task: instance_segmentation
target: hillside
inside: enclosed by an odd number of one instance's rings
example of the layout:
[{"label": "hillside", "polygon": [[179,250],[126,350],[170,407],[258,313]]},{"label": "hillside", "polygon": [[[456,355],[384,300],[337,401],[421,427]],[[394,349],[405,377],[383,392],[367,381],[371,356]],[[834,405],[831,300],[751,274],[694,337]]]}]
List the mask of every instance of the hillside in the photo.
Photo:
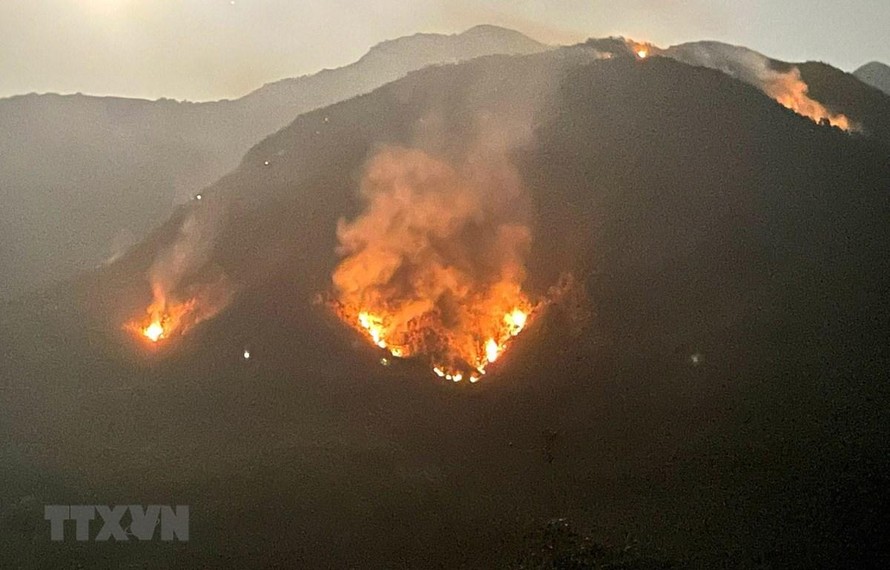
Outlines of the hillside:
[{"label": "hillside", "polygon": [[78,95],[26,95],[0,100],[0,198],[5,206],[0,214],[0,267],[11,268],[0,275],[0,299],[9,299],[36,286],[58,281],[101,263],[123,252],[171,214],[174,204],[184,202],[224,174],[236,168],[244,153],[260,140],[291,122],[297,115],[368,91],[428,65],[458,61],[495,53],[529,53],[547,48],[514,31],[490,26],[480,26],[456,35],[424,34],[383,43],[371,49],[360,61],[342,68],[269,84],[237,100],[203,103],[148,101]]},{"label": "hillside", "polygon": [[[820,125],[779,106],[757,89],[720,72],[663,58],[597,60],[590,50],[575,48],[521,57],[495,56],[421,70],[373,92],[306,114],[251,149],[240,165],[117,262],[60,287],[7,306],[0,319],[0,423],[5,481],[0,503],[16,505],[0,520],[3,555],[31,565],[73,560],[88,566],[149,562],[162,566],[319,567],[516,567],[529,556],[529,535],[562,517],[609,549],[640,554],[622,567],[878,567],[887,562],[888,462],[888,230],[890,165],[881,142]],[[488,196],[504,208],[527,211],[532,235],[526,266],[528,292],[540,298],[567,273],[575,285],[536,319],[478,385],[443,383],[416,359],[379,365],[383,353],[339,322],[317,299],[330,291],[338,256],[338,220],[354,220],[366,206],[358,190],[373,156],[393,147],[406,147],[448,163],[495,169],[494,188],[515,174],[525,193]],[[70,543],[47,549],[32,515],[41,505],[95,502],[190,503],[195,540],[186,547],[161,543],[103,550]],[[151,301],[146,274],[190,228],[187,220],[205,220],[215,228],[180,287],[228,279],[235,297],[220,314],[154,350],[121,328]],[[487,243],[483,232],[469,235],[470,245]]]}]

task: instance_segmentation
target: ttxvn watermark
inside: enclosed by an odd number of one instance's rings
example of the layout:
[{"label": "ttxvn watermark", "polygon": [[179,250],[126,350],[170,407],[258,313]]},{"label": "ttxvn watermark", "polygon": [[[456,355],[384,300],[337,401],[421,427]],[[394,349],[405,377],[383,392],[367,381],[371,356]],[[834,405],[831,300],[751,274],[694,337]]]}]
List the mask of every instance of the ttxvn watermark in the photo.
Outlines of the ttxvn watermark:
[{"label": "ttxvn watermark", "polygon": [[[45,505],[44,518],[50,522],[50,536],[52,541],[66,541],[66,530],[73,528],[75,541],[107,541],[111,539],[118,541],[127,541],[132,539],[140,541],[149,541],[159,539],[163,541],[189,541],[189,506],[179,505],[174,507],[163,505],[120,505],[116,506],[96,505]],[[90,524],[98,518],[103,523],[95,534],[91,536],[91,526],[94,530],[98,525]]]}]

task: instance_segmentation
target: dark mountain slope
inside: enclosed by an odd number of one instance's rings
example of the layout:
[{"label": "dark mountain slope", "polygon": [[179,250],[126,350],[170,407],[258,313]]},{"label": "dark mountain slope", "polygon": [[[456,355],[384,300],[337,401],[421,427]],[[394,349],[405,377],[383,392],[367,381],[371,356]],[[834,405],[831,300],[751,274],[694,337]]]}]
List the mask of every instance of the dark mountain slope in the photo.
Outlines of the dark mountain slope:
[{"label": "dark mountain slope", "polygon": [[548,48],[516,32],[491,26],[480,26],[458,35],[424,34],[386,42],[372,48],[366,56],[354,64],[308,76],[283,80],[263,87],[237,100],[202,103],[151,101],[83,96],[29,95],[0,100],[0,198],[5,206],[0,213],[0,267],[10,268],[0,273],[0,298],[9,298],[38,284],[60,280],[102,262],[126,249],[169,216],[175,202],[182,202],[236,167],[246,151],[261,139],[290,123],[298,114],[362,94],[428,65],[459,61],[493,53],[530,53]]},{"label": "dark mountain slope", "polygon": [[[2,502],[20,505],[3,523],[12,560],[44,563],[64,554],[91,565],[146,559],[155,564],[338,567],[506,567],[521,557],[528,533],[553,517],[567,517],[606,545],[694,567],[875,567],[886,561],[887,463],[887,261],[890,166],[881,145],[815,124],[780,107],[757,91],[720,73],[663,59],[590,61],[578,50],[518,58],[496,57],[421,71],[367,95],[301,117],[251,151],[239,169],[187,209],[218,208],[223,229],[207,271],[223,268],[240,290],[230,309],[155,353],[142,353],[118,327],[148,302],[144,274],[162,245],[171,241],[186,210],[123,259],[70,285],[8,307],[2,319],[2,431],[16,482]],[[538,294],[569,270],[584,291],[538,319],[480,385],[442,385],[414,362],[378,367],[379,354],[335,322],[312,298],[330,287],[337,220],[360,210],[355,190],[364,163],[380,144],[410,145],[456,159],[485,124],[513,125],[523,118],[532,130],[512,151],[535,208],[535,239],[529,265],[531,286]],[[46,547],[42,526],[28,527],[37,504],[96,501],[192,504],[194,540],[182,549],[155,543],[142,550]],[[49,475],[54,485],[27,476],[30,465]],[[247,345],[255,356],[247,363],[239,357]]]}]

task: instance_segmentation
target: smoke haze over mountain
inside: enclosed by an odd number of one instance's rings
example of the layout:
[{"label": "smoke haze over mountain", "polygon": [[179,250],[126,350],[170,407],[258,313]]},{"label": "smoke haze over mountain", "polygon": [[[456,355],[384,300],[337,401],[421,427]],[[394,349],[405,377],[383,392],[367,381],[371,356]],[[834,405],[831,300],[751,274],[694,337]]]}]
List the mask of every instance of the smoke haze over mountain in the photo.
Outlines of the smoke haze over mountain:
[{"label": "smoke haze over mountain", "polygon": [[890,61],[885,35],[890,19],[890,7],[881,0],[847,0],[842,6],[823,0],[787,0],[783,2],[664,2],[660,0],[628,0],[618,3],[582,0],[563,0],[559,2],[505,2],[501,0],[417,0],[408,11],[395,0],[378,0],[372,3],[310,2],[283,0],[191,0],[179,2],[138,0],[36,0],[0,3],[0,33],[6,48],[0,51],[0,96],[36,91],[197,100],[211,100],[240,97],[260,84],[348,64],[361,56],[371,44],[421,31],[452,33],[482,22],[511,27],[546,42],[573,43],[589,37],[624,35],[667,45],[710,38],[741,44],[786,61],[821,60],[850,71],[871,60]]}]

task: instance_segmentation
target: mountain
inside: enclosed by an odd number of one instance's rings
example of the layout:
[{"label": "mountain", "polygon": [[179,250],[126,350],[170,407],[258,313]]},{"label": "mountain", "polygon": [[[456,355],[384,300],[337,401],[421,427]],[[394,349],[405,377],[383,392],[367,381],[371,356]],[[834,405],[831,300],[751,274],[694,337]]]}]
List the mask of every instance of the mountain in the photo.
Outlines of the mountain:
[{"label": "mountain", "polygon": [[[888,561],[888,332],[889,166],[882,141],[823,126],[779,106],[761,90],[718,71],[661,57],[605,59],[584,46],[525,56],[494,56],[420,70],[365,95],[308,113],[252,148],[240,165],[113,264],[7,306],[0,316],[0,448],[4,478],[0,540],[9,566],[47,566],[60,561],[88,566],[241,567],[525,567],[538,558],[538,537],[570,524],[591,541],[567,535],[587,557],[602,561],[614,551],[634,556],[620,567],[881,567]],[[436,252],[466,266],[518,231],[510,224],[490,233],[460,190],[478,185],[494,211],[529,223],[525,283],[530,295],[550,301],[479,384],[443,382],[421,360],[394,359],[337,319],[325,302],[348,241],[374,196],[394,176],[394,199],[434,199],[430,186],[463,198],[418,221],[446,231],[454,213],[471,207],[467,232],[432,241]],[[48,544],[41,504],[189,504],[193,542],[108,549],[85,543]],[[225,310],[165,344],[148,348],[123,327],[153,299],[146,275],[179,259],[179,292],[224,281],[234,294]],[[565,568],[573,548],[550,539],[543,548]]]},{"label": "mountain", "polygon": [[890,95],[890,66],[879,62],[872,62],[857,69],[853,74],[865,83],[882,91],[886,94]]},{"label": "mountain", "polygon": [[0,220],[0,267],[11,268],[0,276],[0,298],[11,298],[38,285],[62,279],[117,256],[169,216],[175,203],[181,203],[235,167],[248,149],[304,112],[364,93],[422,67],[498,53],[525,54],[547,48],[515,31],[489,26],[480,26],[456,35],[422,34],[383,43],[371,49],[360,61],[342,68],[269,84],[237,100],[203,103],[152,101],[78,95],[26,95],[0,100],[0,197],[4,205]]}]

